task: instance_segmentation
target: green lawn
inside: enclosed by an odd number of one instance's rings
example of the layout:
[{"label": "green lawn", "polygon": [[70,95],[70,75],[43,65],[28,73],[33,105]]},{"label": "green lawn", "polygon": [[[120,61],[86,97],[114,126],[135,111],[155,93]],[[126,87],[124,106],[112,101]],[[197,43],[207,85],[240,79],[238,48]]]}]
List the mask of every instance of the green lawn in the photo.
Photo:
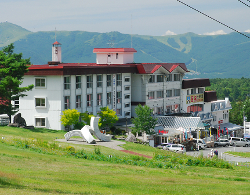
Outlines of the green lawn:
[{"label": "green lawn", "polygon": [[[0,141],[0,194],[100,194],[249,194],[250,186],[250,170],[247,166],[235,167],[232,169],[189,166],[182,166],[178,168],[162,169],[164,168],[151,168],[144,166],[138,166],[114,163],[102,161],[81,159],[68,155],[61,155],[37,152],[32,150],[15,147]],[[6,139],[15,139],[13,138],[26,139],[30,138],[41,139],[52,143],[56,137],[62,139],[65,132],[59,131],[41,130],[43,129],[33,131],[16,128],[4,127],[0,127],[0,136]],[[162,155],[170,155],[164,151],[136,144],[128,143],[126,149],[152,156],[156,152]],[[103,147],[100,147],[101,152],[106,154],[113,153],[118,156],[122,157],[128,155],[122,152]],[[89,152],[94,152],[94,146],[76,145],[71,145],[76,148],[83,149]],[[183,158],[180,154],[175,158]],[[62,143],[65,147],[69,145]]]},{"label": "green lawn", "polygon": [[225,153],[237,156],[248,158],[250,158],[250,152],[236,152],[229,151],[225,152]]}]

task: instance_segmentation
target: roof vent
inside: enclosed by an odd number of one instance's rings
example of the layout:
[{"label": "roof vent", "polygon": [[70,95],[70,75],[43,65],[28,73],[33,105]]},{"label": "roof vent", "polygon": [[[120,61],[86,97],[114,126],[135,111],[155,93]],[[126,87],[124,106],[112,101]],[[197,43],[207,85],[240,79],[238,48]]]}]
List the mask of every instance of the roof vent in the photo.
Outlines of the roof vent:
[{"label": "roof vent", "polygon": [[60,61],[50,61],[47,63],[51,66],[56,66],[61,63],[60,62]]}]

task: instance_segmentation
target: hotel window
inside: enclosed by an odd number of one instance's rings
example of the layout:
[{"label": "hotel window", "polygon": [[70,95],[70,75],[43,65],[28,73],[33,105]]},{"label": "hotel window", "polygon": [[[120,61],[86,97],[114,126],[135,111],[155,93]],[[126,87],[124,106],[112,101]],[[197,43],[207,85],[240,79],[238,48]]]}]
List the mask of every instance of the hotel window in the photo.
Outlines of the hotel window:
[{"label": "hotel window", "polygon": [[87,107],[92,107],[92,104],[93,98],[92,94],[87,94]]},{"label": "hotel window", "polygon": [[121,86],[122,84],[122,75],[121,74],[117,74],[116,77],[117,86]]},{"label": "hotel window", "polygon": [[154,91],[150,91],[152,92],[148,92],[148,99],[155,99],[154,95]]},{"label": "hotel window", "polygon": [[109,92],[107,94],[107,105],[110,105],[112,102],[112,94],[113,93]]},{"label": "hotel window", "polygon": [[97,87],[102,87],[103,78],[102,75],[97,75]]},{"label": "hotel window", "polygon": [[116,95],[117,101],[117,103],[122,103],[122,92],[120,91],[121,92],[117,92],[117,97]]},{"label": "hotel window", "polygon": [[35,78],[35,87],[38,87],[45,88],[46,84],[45,86],[46,81],[45,78]]},{"label": "hotel window", "polygon": [[64,77],[64,88],[65,90],[70,89],[70,76],[66,76],[68,77]]},{"label": "hotel window", "polygon": [[70,109],[70,96],[65,96],[64,99],[64,109]]},{"label": "hotel window", "polygon": [[130,90],[130,86],[124,86],[124,89],[127,90],[125,91]]},{"label": "hotel window", "polygon": [[163,82],[163,75],[157,75],[157,82]]},{"label": "hotel window", "polygon": [[198,93],[203,93],[204,92],[204,88],[198,88]]},{"label": "hotel window", "polygon": [[174,81],[180,81],[180,74],[174,74]]},{"label": "hotel window", "polygon": [[187,95],[189,95],[189,89],[187,89]]},{"label": "hotel window", "polygon": [[35,126],[38,127],[46,127],[45,118],[35,118]]},{"label": "hotel window", "polygon": [[166,111],[165,109],[166,114],[168,114],[172,113],[172,106],[166,106]]},{"label": "hotel window", "polygon": [[168,81],[172,81],[172,75],[171,74],[167,74],[166,77],[167,82]]},{"label": "hotel window", "polygon": [[125,77],[125,82],[130,82],[130,77]]},{"label": "hotel window", "polygon": [[116,59],[118,59],[118,53],[116,53]]},{"label": "hotel window", "polygon": [[36,107],[45,107],[45,98],[35,98],[35,103]]},{"label": "hotel window", "polygon": [[130,94],[126,94],[125,97],[125,99],[130,99]]},{"label": "hotel window", "polygon": [[80,89],[81,87],[81,76],[76,76],[76,89]]},{"label": "hotel window", "polygon": [[192,88],[191,90],[191,94],[196,94],[196,88]]},{"label": "hotel window", "polygon": [[107,75],[107,87],[110,87],[111,85],[111,75]]},{"label": "hotel window", "polygon": [[102,104],[102,93],[98,93],[100,94],[97,94],[97,106],[101,106]]},{"label": "hotel window", "polygon": [[92,88],[93,86],[93,80],[92,75],[87,75],[87,88]]},{"label": "hotel window", "polygon": [[14,108],[19,108],[19,97],[16,97],[14,100],[14,106],[13,104]]},{"label": "hotel window", "polygon": [[150,75],[149,83],[155,83],[155,75]]},{"label": "hotel window", "polygon": [[81,108],[81,95],[77,95],[76,98],[76,108]]},{"label": "hotel window", "polygon": [[125,108],[128,107],[130,107],[130,103],[125,103]]},{"label": "hotel window", "polygon": [[116,109],[116,113],[117,115],[121,115],[122,110],[120,109]]},{"label": "hotel window", "polygon": [[180,89],[174,89],[174,96],[180,96]]},{"label": "hotel window", "polygon": [[166,97],[172,97],[172,90],[166,90]]},{"label": "hotel window", "polygon": [[130,116],[130,112],[125,112],[125,116]]},{"label": "hotel window", "polygon": [[157,98],[163,98],[163,91],[157,91]]}]

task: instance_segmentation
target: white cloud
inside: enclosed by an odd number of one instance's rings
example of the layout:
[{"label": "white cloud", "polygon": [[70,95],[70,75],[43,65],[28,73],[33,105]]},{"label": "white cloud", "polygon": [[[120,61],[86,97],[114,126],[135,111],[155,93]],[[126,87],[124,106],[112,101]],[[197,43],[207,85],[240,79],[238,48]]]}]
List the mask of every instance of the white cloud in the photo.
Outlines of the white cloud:
[{"label": "white cloud", "polygon": [[166,32],[163,36],[170,35],[177,35],[177,34],[169,30],[167,31]]},{"label": "white cloud", "polygon": [[250,33],[250,29],[246,30],[245,31],[245,32]]},{"label": "white cloud", "polygon": [[209,32],[202,34],[205,35],[219,35],[228,34],[226,33],[222,30],[217,30],[219,31],[214,31],[209,33]]}]

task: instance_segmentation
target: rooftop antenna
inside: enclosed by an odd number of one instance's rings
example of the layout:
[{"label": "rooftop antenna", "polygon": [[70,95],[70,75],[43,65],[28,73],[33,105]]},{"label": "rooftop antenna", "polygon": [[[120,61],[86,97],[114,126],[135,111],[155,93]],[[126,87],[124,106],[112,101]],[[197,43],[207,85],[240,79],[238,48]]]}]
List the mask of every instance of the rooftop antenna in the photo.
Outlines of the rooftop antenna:
[{"label": "rooftop antenna", "polygon": [[111,38],[107,44],[108,44],[110,48],[114,48],[115,42],[114,44],[113,34],[111,34]]},{"label": "rooftop antenna", "polygon": [[131,15],[131,49],[132,47],[132,13]]},{"label": "rooftop antenna", "polygon": [[55,43],[56,41],[56,26],[55,28]]}]

